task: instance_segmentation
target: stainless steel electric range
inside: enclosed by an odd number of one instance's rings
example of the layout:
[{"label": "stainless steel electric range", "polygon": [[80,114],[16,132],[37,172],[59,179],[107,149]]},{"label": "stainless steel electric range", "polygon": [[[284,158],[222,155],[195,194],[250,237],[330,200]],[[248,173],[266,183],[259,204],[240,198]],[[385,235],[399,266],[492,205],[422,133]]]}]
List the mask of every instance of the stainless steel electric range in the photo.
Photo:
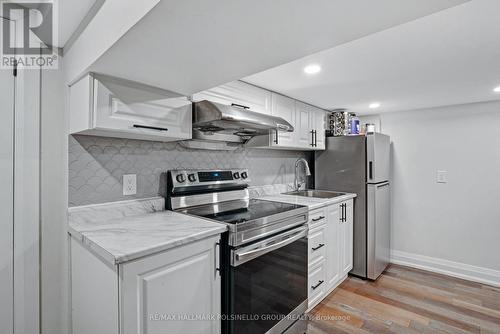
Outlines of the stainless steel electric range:
[{"label": "stainless steel electric range", "polygon": [[240,334],[281,333],[293,323],[307,309],[307,231],[308,207],[249,198],[248,185],[249,180],[248,169],[233,169],[231,170],[172,170],[167,173],[167,208],[175,211],[224,223],[228,226],[228,232],[224,234],[221,240],[221,264],[223,333]]}]

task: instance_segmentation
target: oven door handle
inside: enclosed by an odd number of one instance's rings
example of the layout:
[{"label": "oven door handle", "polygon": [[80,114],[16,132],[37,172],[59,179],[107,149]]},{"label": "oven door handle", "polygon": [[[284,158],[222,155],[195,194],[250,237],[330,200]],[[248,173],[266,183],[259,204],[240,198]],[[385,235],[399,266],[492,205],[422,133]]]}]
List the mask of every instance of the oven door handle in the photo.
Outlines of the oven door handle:
[{"label": "oven door handle", "polygon": [[284,235],[280,235],[272,238],[270,240],[266,241],[257,248],[248,251],[244,251],[244,249],[234,251],[231,265],[237,266],[258,257],[267,253],[285,246],[307,236],[308,229],[306,225],[297,229],[290,231]]}]

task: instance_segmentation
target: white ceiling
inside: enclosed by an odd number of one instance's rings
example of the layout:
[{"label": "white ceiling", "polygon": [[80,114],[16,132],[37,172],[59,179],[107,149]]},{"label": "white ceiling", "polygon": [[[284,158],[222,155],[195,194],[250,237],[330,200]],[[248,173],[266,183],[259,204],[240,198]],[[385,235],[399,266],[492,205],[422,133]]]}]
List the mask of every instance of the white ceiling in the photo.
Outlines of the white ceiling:
[{"label": "white ceiling", "polygon": [[[273,90],[327,109],[346,108],[360,114],[367,114],[459,104],[500,99],[500,93],[493,93],[493,88],[500,85],[500,0],[475,0],[419,19],[286,64],[245,78],[244,81]],[[302,68],[311,62],[322,65],[322,71],[315,75],[305,75]],[[372,102],[381,102],[381,108],[371,110],[367,107]]]},{"label": "white ceiling", "polygon": [[59,11],[58,32],[58,43],[57,47],[62,47],[65,45],[84,17],[86,16],[90,9],[97,0],[61,0],[57,2],[59,6],[58,11]]},{"label": "white ceiling", "polygon": [[[302,0],[216,0],[212,1],[202,0],[179,1],[175,0],[163,0],[99,59],[90,70],[146,83],[187,95],[267,69],[359,38],[464,2],[465,0]],[[254,79],[276,89],[300,95],[300,89],[292,91],[285,85],[286,79],[271,79],[272,75],[262,80]],[[310,92],[310,83],[302,80],[303,90]],[[306,100],[317,101],[311,94]]]}]

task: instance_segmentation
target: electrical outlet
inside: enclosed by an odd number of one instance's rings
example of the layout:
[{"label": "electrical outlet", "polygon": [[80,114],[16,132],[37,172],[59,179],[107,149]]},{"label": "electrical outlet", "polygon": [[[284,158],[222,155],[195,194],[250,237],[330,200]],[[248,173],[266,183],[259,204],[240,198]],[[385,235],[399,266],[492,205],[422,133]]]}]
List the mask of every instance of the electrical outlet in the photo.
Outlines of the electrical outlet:
[{"label": "electrical outlet", "polygon": [[437,183],[447,183],[448,181],[448,172],[443,170],[438,170],[437,173]]},{"label": "electrical outlet", "polygon": [[136,174],[129,174],[127,175],[123,175],[123,195],[126,196],[131,195],[135,195],[137,192],[137,183]]}]

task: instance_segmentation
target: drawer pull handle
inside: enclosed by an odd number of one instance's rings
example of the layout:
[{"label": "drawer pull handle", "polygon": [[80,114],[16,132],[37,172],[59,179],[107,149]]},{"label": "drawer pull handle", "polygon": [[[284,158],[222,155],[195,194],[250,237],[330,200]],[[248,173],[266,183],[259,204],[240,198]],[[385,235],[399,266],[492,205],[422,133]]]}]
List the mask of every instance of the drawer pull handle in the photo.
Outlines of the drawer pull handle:
[{"label": "drawer pull handle", "polygon": [[315,222],[319,221],[325,218],[325,216],[320,216],[317,218],[313,218],[312,221]]},{"label": "drawer pull handle", "polygon": [[324,283],[324,282],[325,281],[321,280],[318,282],[319,283],[310,287],[314,290],[316,289]]},{"label": "drawer pull handle", "polygon": [[321,242],[317,247],[313,247],[312,250],[313,251],[315,251],[325,246],[325,244],[321,244]]}]

